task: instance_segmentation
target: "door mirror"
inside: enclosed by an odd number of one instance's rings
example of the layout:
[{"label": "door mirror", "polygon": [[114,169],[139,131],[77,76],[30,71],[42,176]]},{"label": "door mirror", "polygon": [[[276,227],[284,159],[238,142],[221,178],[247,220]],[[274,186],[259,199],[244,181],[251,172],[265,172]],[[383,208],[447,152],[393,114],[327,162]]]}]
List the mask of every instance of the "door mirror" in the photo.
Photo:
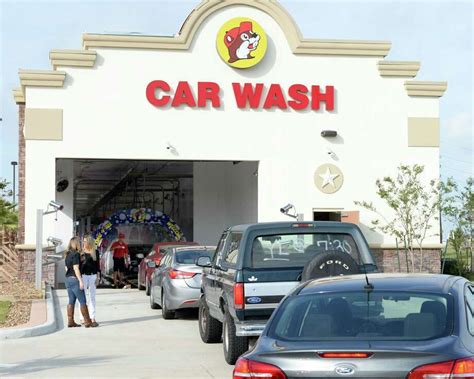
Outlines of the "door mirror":
[{"label": "door mirror", "polygon": [[147,267],[151,268],[155,268],[157,267],[156,262],[152,261],[148,261],[147,263]]},{"label": "door mirror", "polygon": [[200,267],[211,267],[211,261],[210,257],[206,256],[202,256],[198,258],[196,262],[196,265]]},{"label": "door mirror", "polygon": [[145,258],[144,257],[144,254],[138,253],[140,254],[136,254],[136,258],[141,259]]}]

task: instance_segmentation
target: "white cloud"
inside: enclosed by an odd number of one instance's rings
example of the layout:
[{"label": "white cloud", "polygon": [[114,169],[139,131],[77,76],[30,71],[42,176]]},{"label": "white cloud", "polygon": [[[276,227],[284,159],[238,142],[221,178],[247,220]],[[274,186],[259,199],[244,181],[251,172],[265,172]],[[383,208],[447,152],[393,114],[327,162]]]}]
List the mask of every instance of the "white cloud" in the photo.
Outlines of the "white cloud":
[{"label": "white cloud", "polygon": [[461,112],[448,119],[446,122],[446,131],[450,137],[457,137],[472,138],[473,129],[472,118],[472,114],[468,112]]}]

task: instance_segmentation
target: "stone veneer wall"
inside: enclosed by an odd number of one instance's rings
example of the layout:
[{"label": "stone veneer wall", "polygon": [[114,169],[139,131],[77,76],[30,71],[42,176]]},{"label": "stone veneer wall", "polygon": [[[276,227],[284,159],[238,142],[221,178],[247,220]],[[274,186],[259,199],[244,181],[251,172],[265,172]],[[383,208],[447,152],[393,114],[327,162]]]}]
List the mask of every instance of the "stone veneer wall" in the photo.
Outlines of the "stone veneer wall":
[{"label": "stone veneer wall", "polygon": [[[36,253],[34,245],[16,245],[16,249],[18,253],[18,279],[33,282],[35,282],[35,255]],[[47,247],[43,248],[42,263],[42,281],[48,282],[51,286],[55,287],[57,286],[56,279],[56,266],[55,262],[47,264],[47,254],[54,254],[56,248],[52,247]]]},{"label": "stone veneer wall", "polygon": [[[407,273],[407,258],[408,262],[409,271],[412,272],[412,267],[410,254],[408,252],[408,259],[403,249],[399,249],[398,255],[396,249],[371,249],[373,255],[376,261],[376,263],[380,272],[391,273],[396,273],[398,272]],[[427,249],[423,251],[423,267],[420,271],[420,260],[421,256],[418,250],[415,253],[415,272],[419,272],[440,273],[441,269],[441,250],[437,249]]]},{"label": "stone veneer wall", "polygon": [[19,104],[19,154],[18,177],[18,191],[19,189],[18,198],[19,223],[18,234],[18,243],[23,244],[25,236],[25,149],[24,126],[25,104]]}]

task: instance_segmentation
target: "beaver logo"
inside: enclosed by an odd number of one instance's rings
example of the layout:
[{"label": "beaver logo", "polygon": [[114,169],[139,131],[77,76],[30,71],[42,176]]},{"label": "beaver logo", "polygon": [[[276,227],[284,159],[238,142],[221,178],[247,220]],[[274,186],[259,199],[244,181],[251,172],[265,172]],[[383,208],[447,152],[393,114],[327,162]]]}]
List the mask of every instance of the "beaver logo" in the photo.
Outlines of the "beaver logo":
[{"label": "beaver logo", "polygon": [[261,37],[252,30],[252,22],[241,22],[239,27],[236,27],[226,32],[224,40],[229,52],[229,63],[233,63],[240,59],[250,59],[255,58],[250,53],[256,50]]},{"label": "beaver logo", "polygon": [[236,18],[223,25],[218,35],[217,44],[218,51],[222,59],[226,61],[230,66],[240,68],[249,68],[259,63],[264,56],[266,51],[267,43],[265,34],[262,28],[253,20],[241,18]]}]

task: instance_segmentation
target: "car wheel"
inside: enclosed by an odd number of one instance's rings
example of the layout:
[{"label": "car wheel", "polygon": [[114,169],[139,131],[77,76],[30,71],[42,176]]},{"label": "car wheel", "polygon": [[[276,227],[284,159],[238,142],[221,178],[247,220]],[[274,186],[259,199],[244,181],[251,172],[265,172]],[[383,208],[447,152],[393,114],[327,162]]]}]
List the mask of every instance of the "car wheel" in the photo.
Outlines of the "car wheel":
[{"label": "car wheel", "polygon": [[162,302],[162,315],[164,319],[174,319],[175,317],[175,312],[168,309],[166,305],[166,296],[164,290],[162,293],[161,304]]},{"label": "car wheel", "polygon": [[224,318],[223,329],[223,344],[224,356],[227,363],[231,365],[235,364],[238,358],[248,350],[248,337],[244,337],[236,336],[236,330],[234,321],[232,317],[226,309]]},{"label": "car wheel", "polygon": [[149,297],[150,305],[151,309],[158,309],[161,307],[155,302],[154,297],[152,293],[150,293],[150,299]]},{"label": "car wheel", "polygon": [[137,287],[139,291],[142,290],[146,289],[145,288],[145,287],[141,285],[140,280],[140,275],[141,277],[140,270],[139,268],[138,274]]},{"label": "car wheel", "polygon": [[145,292],[147,296],[150,296],[150,286],[148,281],[146,277],[145,278]]},{"label": "car wheel", "polygon": [[222,323],[217,320],[210,315],[208,306],[204,297],[202,297],[199,304],[199,330],[201,338],[204,343],[217,343],[221,341],[222,337]]}]

